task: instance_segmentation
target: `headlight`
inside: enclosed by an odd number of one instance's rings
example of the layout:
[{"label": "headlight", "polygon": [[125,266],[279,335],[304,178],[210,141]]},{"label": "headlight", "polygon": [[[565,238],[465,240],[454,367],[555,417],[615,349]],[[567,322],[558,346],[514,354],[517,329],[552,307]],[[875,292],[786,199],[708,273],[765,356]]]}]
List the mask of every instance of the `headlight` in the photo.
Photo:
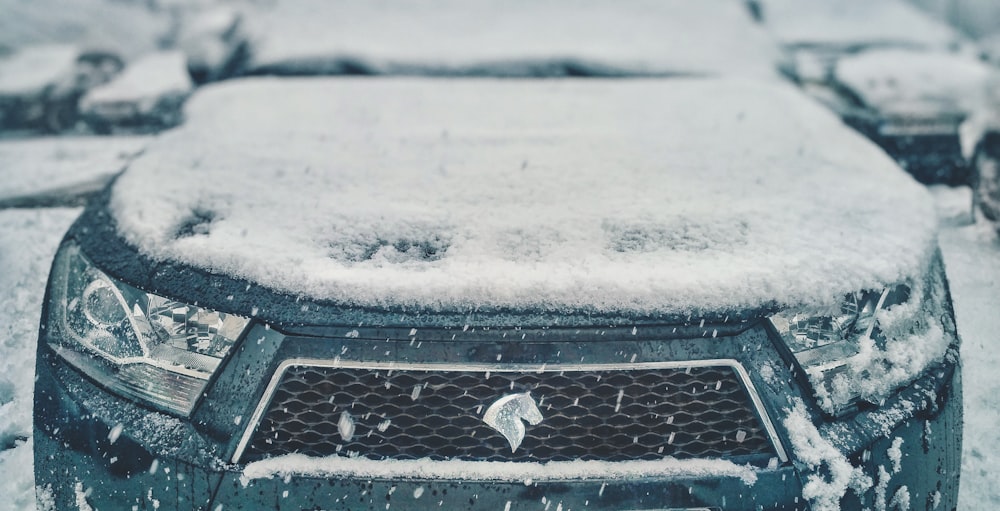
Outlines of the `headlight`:
[{"label": "headlight", "polygon": [[885,396],[887,388],[897,386],[905,379],[902,374],[889,374],[890,365],[895,364],[887,350],[889,341],[904,339],[888,339],[879,322],[891,322],[896,327],[890,334],[896,337],[898,327],[906,323],[910,334],[927,334],[926,322],[920,326],[920,307],[910,303],[912,291],[909,285],[900,285],[878,291],[866,291],[846,296],[837,310],[827,311],[784,312],[773,315],[769,320],[806,373],[822,408],[833,415],[842,414],[864,400],[877,401]]},{"label": "headlight", "polygon": [[113,279],[93,266],[74,244],[66,244],[57,254],[50,279],[48,330],[48,343],[61,357],[109,390],[122,396],[143,402],[166,411],[185,416],[190,414],[211,377],[248,325],[247,318],[200,308],[148,293]]}]

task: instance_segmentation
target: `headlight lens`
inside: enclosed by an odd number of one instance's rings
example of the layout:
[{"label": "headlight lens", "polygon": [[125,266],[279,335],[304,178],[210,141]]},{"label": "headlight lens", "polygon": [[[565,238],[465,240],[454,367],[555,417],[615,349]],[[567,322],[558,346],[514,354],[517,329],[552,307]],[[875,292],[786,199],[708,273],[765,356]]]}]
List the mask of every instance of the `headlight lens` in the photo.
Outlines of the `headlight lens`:
[{"label": "headlight lens", "polygon": [[185,416],[190,414],[211,377],[248,325],[249,319],[181,303],[143,291],[113,279],[92,265],[74,244],[66,244],[57,255],[50,280],[48,331],[48,343],[62,358],[111,391],[125,397],[141,401],[163,410]]},{"label": "headlight lens", "polygon": [[[909,303],[912,294],[909,285],[900,285],[878,291],[865,291],[846,296],[837,310],[829,311],[784,312],[773,315],[770,321],[808,376],[820,405],[829,413],[837,415],[855,407],[860,401],[874,397],[866,391],[875,387],[863,384],[864,379],[878,377],[871,369],[874,362],[885,364],[886,360],[876,360],[872,353],[886,347],[886,338],[880,327],[880,318],[891,308]],[[910,307],[910,311],[916,312],[916,308]]]}]

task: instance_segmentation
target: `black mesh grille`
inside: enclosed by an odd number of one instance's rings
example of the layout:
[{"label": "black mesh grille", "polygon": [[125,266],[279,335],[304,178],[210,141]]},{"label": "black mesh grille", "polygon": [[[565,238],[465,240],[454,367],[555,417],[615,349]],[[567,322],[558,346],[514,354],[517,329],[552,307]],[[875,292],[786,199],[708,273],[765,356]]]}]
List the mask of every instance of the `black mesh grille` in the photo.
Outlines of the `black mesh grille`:
[{"label": "black mesh grille", "polygon": [[[245,462],[295,452],[315,456],[358,455],[374,459],[414,459],[421,458],[534,462],[581,460],[654,460],[669,456],[679,458],[728,457],[774,453],[773,448],[752,406],[746,389],[732,367],[547,372],[518,372],[385,370],[309,367],[291,367],[286,371],[244,456]],[[529,391],[545,419],[536,426],[527,425],[526,438],[514,454],[504,437],[481,421],[485,410],[503,395]]]}]

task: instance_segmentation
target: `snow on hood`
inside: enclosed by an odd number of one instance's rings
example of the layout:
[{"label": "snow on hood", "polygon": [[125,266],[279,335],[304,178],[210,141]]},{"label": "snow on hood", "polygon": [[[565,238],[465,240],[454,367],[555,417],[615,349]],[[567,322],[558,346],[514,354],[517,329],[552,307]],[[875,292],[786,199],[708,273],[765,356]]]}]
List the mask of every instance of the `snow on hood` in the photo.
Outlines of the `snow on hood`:
[{"label": "snow on hood", "polygon": [[772,39],[753,21],[743,0],[626,0],[611,2],[588,0],[411,0],[404,2],[377,0],[293,0],[275,3],[248,17],[248,26],[254,40],[251,67],[259,70],[315,73],[322,68],[327,73],[350,70],[374,74],[454,74],[535,76],[579,72],[591,74],[712,74],[774,76],[779,53]]},{"label": "snow on hood", "polygon": [[950,106],[954,111],[970,113],[988,109],[987,96],[988,87],[996,75],[996,71],[981,61],[964,55],[943,51],[918,51],[903,49],[883,49],[867,51],[856,55],[846,56],[838,61],[835,72],[837,79],[858,94],[867,104],[886,111],[897,112],[918,111],[930,105],[937,105],[936,111],[941,111],[941,106]]},{"label": "snow on hood", "polygon": [[962,38],[954,29],[939,21],[903,0],[762,0],[764,22],[782,44],[789,45],[825,45],[845,48],[871,46],[910,46],[936,48],[945,48],[961,42]]},{"label": "snow on hood", "polygon": [[413,306],[427,310],[467,310],[478,307],[668,314],[731,311],[778,304],[833,305],[847,292],[876,287],[922,273],[935,241],[935,216],[928,194],[877,148],[841,124],[832,114],[788,85],[706,79],[514,81],[509,80],[355,79],[250,79],[210,86],[197,92],[187,104],[188,123],[156,139],[112,188],[111,208],[125,239],[156,260],[173,260],[253,281],[277,290],[350,305],[384,307]]}]

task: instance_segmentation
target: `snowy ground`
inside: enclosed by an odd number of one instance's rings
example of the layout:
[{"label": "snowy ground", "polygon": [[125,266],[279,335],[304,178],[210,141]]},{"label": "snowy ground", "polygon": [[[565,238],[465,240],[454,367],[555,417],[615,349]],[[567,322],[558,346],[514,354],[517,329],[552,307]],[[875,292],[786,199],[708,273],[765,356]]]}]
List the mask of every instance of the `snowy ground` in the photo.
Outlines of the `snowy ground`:
[{"label": "snowy ground", "polygon": [[[966,421],[960,511],[984,511],[1000,509],[1000,431],[995,426],[1000,420],[1000,381],[993,377],[1000,360],[1000,351],[994,348],[995,332],[1000,331],[1000,316],[996,311],[1000,287],[1000,243],[984,224],[971,224],[967,206],[970,197],[967,189],[935,189],[943,224],[941,242],[948,270],[963,346]],[[31,409],[36,332],[49,264],[60,239],[80,209],[56,209],[36,210],[0,209],[0,300],[0,511],[28,511],[34,509],[31,430]]]},{"label": "snowy ground", "polygon": [[31,418],[35,346],[44,288],[52,258],[64,232],[80,212],[78,208],[36,210],[0,209],[0,280],[0,450],[0,511],[21,511],[34,509],[34,486],[32,469]]},{"label": "snowy ground", "polygon": [[[947,267],[959,329],[963,342],[962,350],[965,415],[964,447],[960,499],[960,511],[1000,510],[1000,430],[996,426],[1000,421],[1000,381],[994,376],[1000,363],[1000,350],[996,349],[997,333],[1000,329],[1000,315],[996,312],[1000,294],[1000,245],[994,233],[981,223],[969,225],[954,225],[957,218],[953,215],[943,215],[950,218],[952,226],[943,227],[940,242]],[[954,193],[935,193],[938,203],[953,211],[963,198]]]}]

